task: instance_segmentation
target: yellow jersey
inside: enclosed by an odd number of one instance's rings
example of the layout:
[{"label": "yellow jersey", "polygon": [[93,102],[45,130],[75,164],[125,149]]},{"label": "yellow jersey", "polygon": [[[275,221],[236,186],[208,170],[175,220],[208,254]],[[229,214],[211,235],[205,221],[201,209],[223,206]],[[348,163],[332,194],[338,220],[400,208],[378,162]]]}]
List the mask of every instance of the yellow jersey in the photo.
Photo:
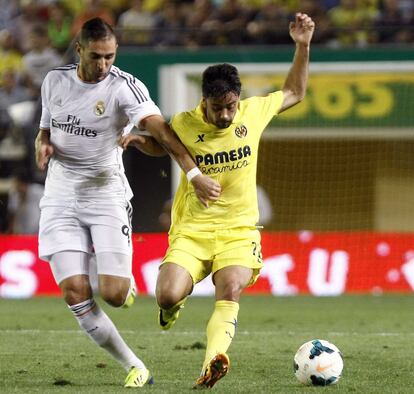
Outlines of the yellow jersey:
[{"label": "yellow jersey", "polygon": [[206,122],[200,105],[191,111],[177,114],[171,120],[171,126],[195,160],[202,173],[214,179],[220,183],[222,190],[219,200],[214,202],[210,201],[208,208],[204,207],[198,199],[191,183],[187,181],[186,176],[182,173],[178,189],[174,198],[172,210],[172,225],[169,234],[174,234],[180,231],[210,231],[215,230],[254,227],[258,221],[259,217],[256,189],[256,177],[259,141],[264,130],[270,121],[278,112],[283,102],[283,91],[278,91],[263,97],[251,97],[240,101],[237,111],[231,125],[225,129],[219,129],[214,125]]}]

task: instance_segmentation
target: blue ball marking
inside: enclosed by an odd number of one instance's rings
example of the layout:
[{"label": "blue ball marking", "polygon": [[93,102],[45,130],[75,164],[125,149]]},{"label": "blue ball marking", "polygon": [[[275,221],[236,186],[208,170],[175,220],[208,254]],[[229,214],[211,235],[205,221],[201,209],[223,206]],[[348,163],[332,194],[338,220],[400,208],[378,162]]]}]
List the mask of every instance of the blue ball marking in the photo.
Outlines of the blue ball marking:
[{"label": "blue ball marking", "polygon": [[330,348],[323,345],[322,344],[319,340],[314,340],[313,342],[312,340],[313,347],[310,351],[310,354],[309,359],[313,359],[314,357],[319,356],[322,352],[326,352],[330,354],[334,352],[334,350]]}]

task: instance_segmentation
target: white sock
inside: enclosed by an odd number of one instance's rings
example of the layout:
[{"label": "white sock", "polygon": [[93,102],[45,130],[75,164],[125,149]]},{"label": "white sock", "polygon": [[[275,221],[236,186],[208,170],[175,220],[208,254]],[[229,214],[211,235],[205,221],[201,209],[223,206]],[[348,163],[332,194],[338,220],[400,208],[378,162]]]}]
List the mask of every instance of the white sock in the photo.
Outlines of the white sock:
[{"label": "white sock", "polygon": [[120,335],[117,329],[113,323],[103,310],[95,303],[93,299],[90,299],[75,305],[69,306],[80,326],[95,343],[107,351],[123,366],[126,371],[129,371],[132,366],[139,368],[145,368],[144,364],[132,351],[127,345]]}]

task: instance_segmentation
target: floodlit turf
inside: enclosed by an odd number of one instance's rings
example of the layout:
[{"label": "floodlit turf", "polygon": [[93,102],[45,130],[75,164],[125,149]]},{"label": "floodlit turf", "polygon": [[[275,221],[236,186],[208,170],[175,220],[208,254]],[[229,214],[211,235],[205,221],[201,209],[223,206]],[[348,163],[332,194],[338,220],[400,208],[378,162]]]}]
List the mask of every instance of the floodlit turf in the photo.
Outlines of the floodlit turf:
[{"label": "floodlit turf", "polygon": [[[350,296],[335,298],[294,297],[288,298],[244,296],[241,303],[237,334],[228,353],[232,363],[230,371],[212,390],[218,393],[354,393],[358,394],[381,393],[414,393],[414,296]],[[107,393],[126,392],[122,385],[126,374],[121,367],[83,335],[62,300],[54,298],[38,298],[30,300],[0,300],[0,393]],[[157,312],[153,298],[143,297],[129,310],[117,310],[105,307],[127,341],[154,373],[155,386],[141,388],[139,392],[163,393],[190,393],[192,385],[199,373],[204,355],[205,327],[214,303],[212,298],[190,298],[171,331],[163,332],[156,325]],[[301,344],[313,338],[327,339],[337,345],[344,354],[345,367],[343,376],[338,385],[324,388],[302,386],[294,377],[292,366],[293,355]]]}]

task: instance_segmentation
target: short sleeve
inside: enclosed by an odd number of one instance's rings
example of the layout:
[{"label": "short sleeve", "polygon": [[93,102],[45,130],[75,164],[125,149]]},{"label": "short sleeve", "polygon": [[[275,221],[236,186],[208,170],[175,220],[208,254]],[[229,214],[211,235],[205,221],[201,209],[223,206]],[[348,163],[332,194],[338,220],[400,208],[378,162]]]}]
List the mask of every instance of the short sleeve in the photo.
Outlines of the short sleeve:
[{"label": "short sleeve", "polygon": [[245,100],[244,101],[248,108],[248,112],[253,119],[258,131],[259,129],[261,134],[262,133],[273,117],[277,115],[283,103],[284,96],[282,91],[277,91],[262,97],[256,96],[251,97]]},{"label": "short sleeve", "polygon": [[43,81],[41,88],[41,92],[42,110],[40,122],[40,128],[45,129],[50,129],[50,121],[51,117],[49,104],[50,98],[50,72],[45,78]]},{"label": "short sleeve", "polygon": [[130,123],[138,126],[142,119],[151,115],[161,115],[161,112],[157,105],[153,102],[145,85],[140,81],[131,75],[129,75],[125,80],[118,93],[118,99],[120,108],[122,109],[128,118]]},{"label": "short sleeve", "polygon": [[261,112],[262,112],[261,116],[269,120],[266,122],[270,122],[271,118],[277,115],[283,103],[284,98],[283,91],[277,91],[272,93],[271,93],[264,97],[259,97]]}]

